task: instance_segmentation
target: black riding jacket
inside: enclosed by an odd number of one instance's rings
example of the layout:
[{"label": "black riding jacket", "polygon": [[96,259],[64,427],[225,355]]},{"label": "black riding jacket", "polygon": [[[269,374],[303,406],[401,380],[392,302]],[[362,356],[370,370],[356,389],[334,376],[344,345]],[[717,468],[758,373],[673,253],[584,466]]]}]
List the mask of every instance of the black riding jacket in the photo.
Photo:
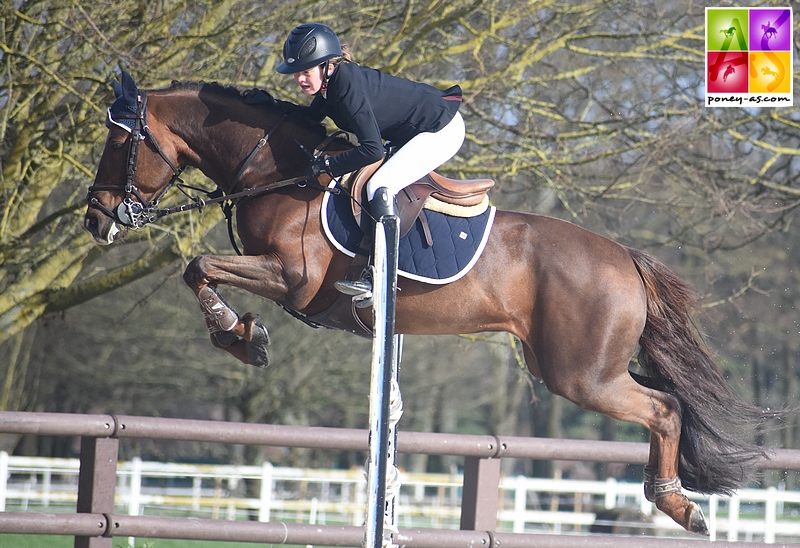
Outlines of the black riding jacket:
[{"label": "black riding jacket", "polygon": [[428,85],[385,74],[377,70],[351,63],[340,63],[329,80],[326,96],[317,95],[309,107],[331,118],[340,129],[355,134],[359,143],[355,149],[329,157],[332,174],[337,177],[380,160],[384,154],[383,141],[390,141],[396,146],[402,146],[419,133],[438,131],[450,122],[457,112],[461,102],[461,90],[458,85],[443,91]]}]

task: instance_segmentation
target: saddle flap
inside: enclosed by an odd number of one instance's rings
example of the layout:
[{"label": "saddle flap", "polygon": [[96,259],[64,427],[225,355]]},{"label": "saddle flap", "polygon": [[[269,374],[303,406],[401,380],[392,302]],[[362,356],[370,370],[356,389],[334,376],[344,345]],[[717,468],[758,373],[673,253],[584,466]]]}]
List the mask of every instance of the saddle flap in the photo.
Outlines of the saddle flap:
[{"label": "saddle flap", "polygon": [[361,203],[366,201],[366,184],[369,180],[383,163],[385,159],[381,159],[375,163],[365,166],[349,176],[347,183],[349,184],[351,196],[357,199],[351,200],[352,211],[357,223],[362,227],[361,218]]}]

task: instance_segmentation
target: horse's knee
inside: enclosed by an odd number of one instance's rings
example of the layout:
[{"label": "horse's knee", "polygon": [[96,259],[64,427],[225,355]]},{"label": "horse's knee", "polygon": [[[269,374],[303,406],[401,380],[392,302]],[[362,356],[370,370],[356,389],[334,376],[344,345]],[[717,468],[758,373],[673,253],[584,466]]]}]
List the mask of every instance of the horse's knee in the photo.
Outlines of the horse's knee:
[{"label": "horse's knee", "polygon": [[208,283],[206,274],[206,270],[204,267],[204,256],[197,256],[189,262],[183,274],[183,280],[189,287],[196,291],[202,286]]}]

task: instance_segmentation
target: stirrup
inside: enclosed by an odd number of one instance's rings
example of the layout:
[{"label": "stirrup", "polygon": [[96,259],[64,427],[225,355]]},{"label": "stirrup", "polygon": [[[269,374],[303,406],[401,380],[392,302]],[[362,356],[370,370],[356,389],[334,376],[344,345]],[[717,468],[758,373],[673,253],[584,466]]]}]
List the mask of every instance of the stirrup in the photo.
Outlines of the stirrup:
[{"label": "stirrup", "polygon": [[372,297],[372,284],[367,278],[362,278],[357,280],[339,280],[334,283],[334,287],[340,292],[346,295],[357,297]]}]

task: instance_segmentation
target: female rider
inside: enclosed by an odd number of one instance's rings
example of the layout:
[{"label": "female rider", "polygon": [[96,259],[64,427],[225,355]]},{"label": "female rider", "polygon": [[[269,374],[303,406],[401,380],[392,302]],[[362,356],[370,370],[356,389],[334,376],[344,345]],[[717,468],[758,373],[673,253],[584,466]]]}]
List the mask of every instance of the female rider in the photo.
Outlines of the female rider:
[{"label": "female rider", "polygon": [[[312,161],[306,174],[313,179],[325,172],[337,177],[381,160],[384,156],[384,141],[390,141],[398,151],[378,169],[367,185],[370,212],[375,220],[394,212],[394,198],[402,189],[418,180],[453,157],[459,150],[465,138],[464,122],[458,111],[461,101],[461,90],[458,85],[443,91],[428,85],[389,75],[354,63],[342,49],[339,39],[330,27],[320,24],[303,24],[292,30],[283,47],[284,60],[276,70],[283,74],[291,74],[304,93],[314,98],[310,106],[322,118],[328,115],[340,129],[355,134],[358,140],[358,146],[344,153],[328,156],[323,154]],[[372,283],[368,277],[364,276],[357,281],[341,280],[334,285],[343,293],[354,296],[354,301],[365,306],[371,304]]]}]

